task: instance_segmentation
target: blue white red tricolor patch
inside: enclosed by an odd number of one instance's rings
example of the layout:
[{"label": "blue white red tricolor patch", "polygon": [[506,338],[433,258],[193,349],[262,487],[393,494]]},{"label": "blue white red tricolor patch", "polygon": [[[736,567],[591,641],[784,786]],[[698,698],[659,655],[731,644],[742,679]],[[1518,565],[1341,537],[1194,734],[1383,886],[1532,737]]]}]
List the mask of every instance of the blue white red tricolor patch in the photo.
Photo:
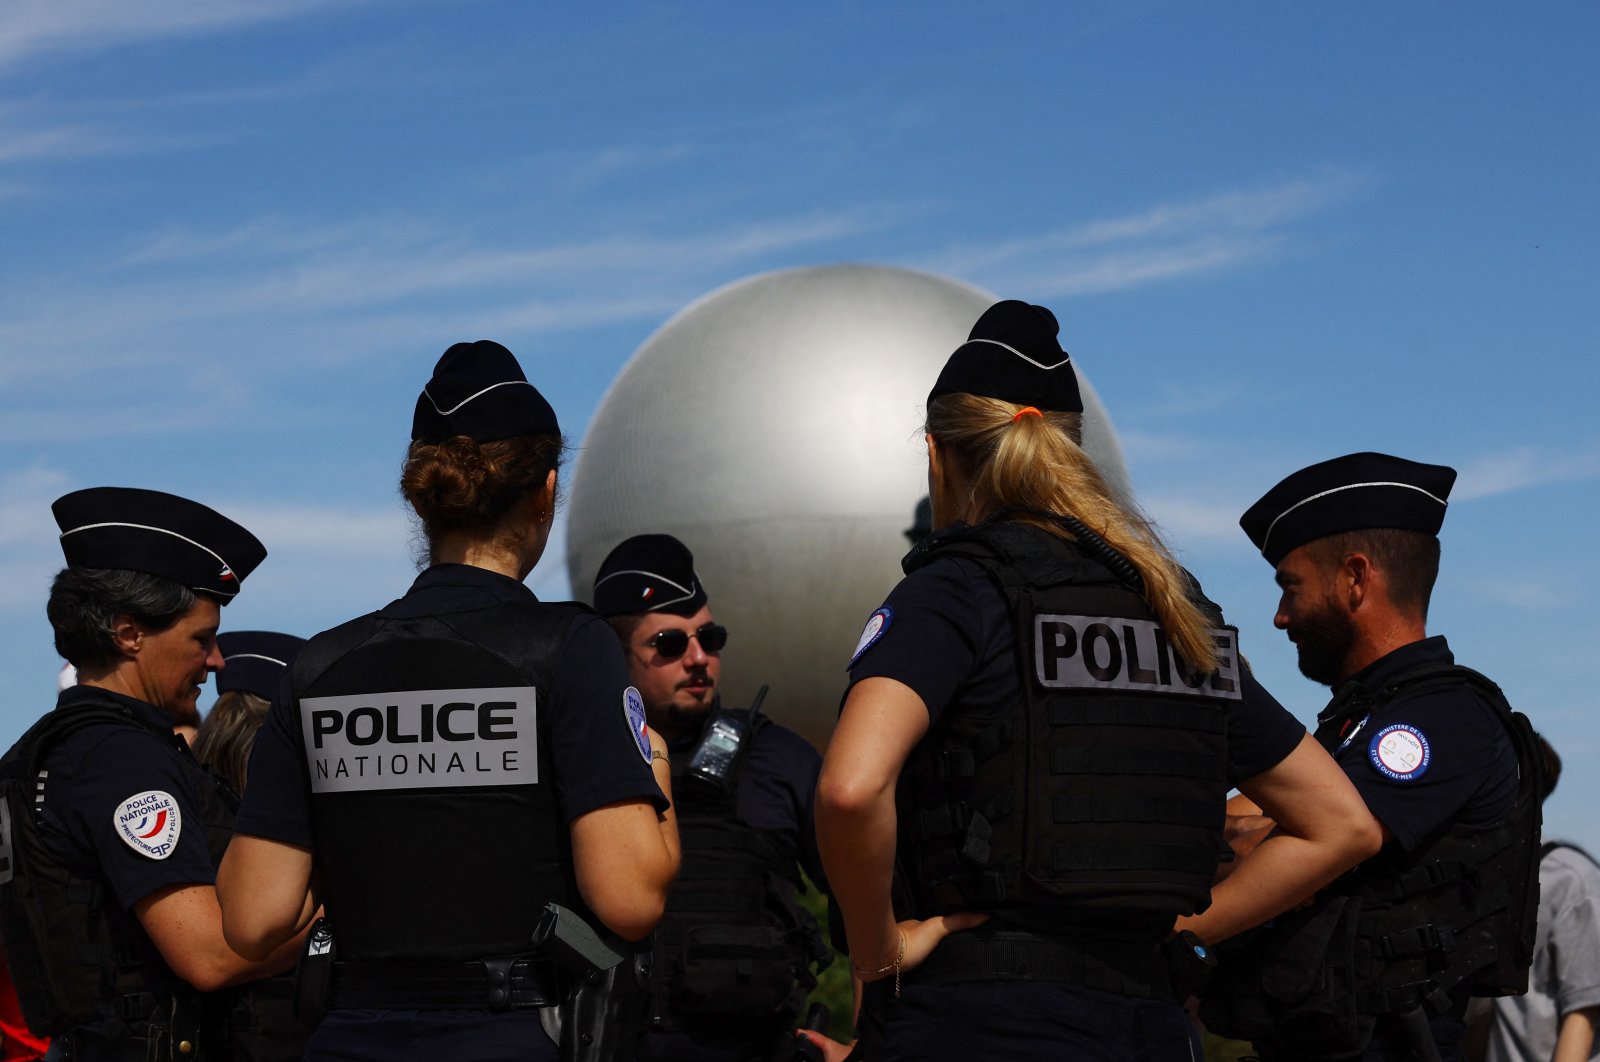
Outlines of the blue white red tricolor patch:
[{"label": "blue white red tricolor patch", "polygon": [[631,733],[644,761],[648,764],[651,759],[651,749],[644,703],[638,690],[631,686],[625,689],[623,697],[625,716]]},{"label": "blue white red tricolor patch", "polygon": [[1373,767],[1386,777],[1399,781],[1412,781],[1425,773],[1431,762],[1431,746],[1423,731],[1409,724],[1395,723],[1384,727],[1375,734],[1369,743],[1368,754]]},{"label": "blue white red tricolor patch", "polygon": [[149,858],[163,860],[169,857],[175,849],[181,832],[181,811],[174,798],[166,791],[145,791],[131,796],[119,804],[114,813],[114,825],[120,838],[136,852]]},{"label": "blue white red tricolor patch", "polygon": [[854,666],[864,653],[880,640],[891,624],[893,617],[893,610],[888,606],[883,606],[872,613],[864,627],[847,669]]}]

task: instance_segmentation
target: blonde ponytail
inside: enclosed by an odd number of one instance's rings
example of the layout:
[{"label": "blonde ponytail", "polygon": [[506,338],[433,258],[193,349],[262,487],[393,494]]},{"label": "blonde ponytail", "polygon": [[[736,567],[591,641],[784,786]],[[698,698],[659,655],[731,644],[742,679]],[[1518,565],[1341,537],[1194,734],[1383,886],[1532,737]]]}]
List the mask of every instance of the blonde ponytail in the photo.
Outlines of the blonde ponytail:
[{"label": "blonde ponytail", "polygon": [[957,393],[940,395],[929,403],[926,431],[934,437],[946,461],[954,461],[969,487],[968,497],[957,502],[957,515],[973,524],[1005,510],[1017,510],[1016,518],[1067,540],[1075,537],[1060,522],[1025,510],[1071,515],[1128,559],[1141,577],[1145,599],[1165,629],[1168,641],[1190,666],[1207,674],[1219,665],[1210,622],[1190,597],[1190,581],[1148,520],[1129,505],[1121,504],[1081,446],[1081,413],[1039,412],[1004,400]]}]

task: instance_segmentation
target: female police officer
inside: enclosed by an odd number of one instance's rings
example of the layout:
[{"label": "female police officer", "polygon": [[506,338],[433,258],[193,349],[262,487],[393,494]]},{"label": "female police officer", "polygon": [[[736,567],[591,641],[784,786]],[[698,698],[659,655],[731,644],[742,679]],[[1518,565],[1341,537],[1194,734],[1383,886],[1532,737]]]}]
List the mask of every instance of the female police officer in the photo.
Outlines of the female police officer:
[{"label": "female police officer", "polygon": [[400,601],[313,638],[299,655],[254,749],[248,794],[219,881],[227,939],[247,955],[269,948],[325,904],[337,952],[326,1016],[310,1042],[307,1058],[555,1058],[557,1048],[541,1029],[540,1010],[558,1001],[547,965],[531,952],[530,939],[547,901],[588,912],[625,939],[642,938],[658,918],[677,862],[676,834],[663,795],[669,784],[663,742],[649,730],[615,638],[604,622],[577,607],[539,603],[521,583],[545,549],[553,514],[561,440],[555,416],[507,349],[484,340],[449,348],[417,402],[401,489],[421,520],[432,562]]},{"label": "female police officer", "polygon": [[929,398],[926,429],[934,526],[945,529],[906,557],[907,576],[869,620],[850,666],[850,686],[819,784],[817,826],[822,855],[844,917],[853,964],[868,985],[862,1023],[868,1058],[1189,1058],[1190,1038],[1163,951],[1176,919],[1203,909],[1223,845],[1224,798],[1231,782],[1272,802],[1283,831],[1265,854],[1218,886],[1213,908],[1182,923],[1212,941],[1289,906],[1376,846],[1377,832],[1339,771],[1240,663],[1235,635],[1142,519],[1118,502],[1078,445],[1082,404],[1050,311],[1011,300],[990,308],[946,364]]},{"label": "female police officer", "polygon": [[288,939],[246,961],[225,943],[213,881],[236,808],[234,794],[200,766],[172,730],[174,719],[193,712],[201,683],[223,665],[216,638],[220,613],[267,551],[249,531],[202,504],[158,491],[104,487],[72,492],[53,505],[68,566],[55,577],[47,607],[58,650],[77,670],[78,680],[0,762],[0,928],[30,1029],[57,1038],[51,1055],[82,1060],[226,1058],[220,1020],[227,1002],[218,989],[289,968],[296,954]]}]

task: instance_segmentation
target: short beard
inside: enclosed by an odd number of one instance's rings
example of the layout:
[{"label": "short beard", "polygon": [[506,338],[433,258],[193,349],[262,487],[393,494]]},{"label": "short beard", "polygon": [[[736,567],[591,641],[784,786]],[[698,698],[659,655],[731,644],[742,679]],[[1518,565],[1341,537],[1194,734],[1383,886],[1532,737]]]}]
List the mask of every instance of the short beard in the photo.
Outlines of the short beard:
[{"label": "short beard", "polygon": [[1348,614],[1331,605],[1309,618],[1303,619],[1296,629],[1299,669],[1307,679],[1332,687],[1344,678],[1345,663],[1356,640],[1356,628]]}]

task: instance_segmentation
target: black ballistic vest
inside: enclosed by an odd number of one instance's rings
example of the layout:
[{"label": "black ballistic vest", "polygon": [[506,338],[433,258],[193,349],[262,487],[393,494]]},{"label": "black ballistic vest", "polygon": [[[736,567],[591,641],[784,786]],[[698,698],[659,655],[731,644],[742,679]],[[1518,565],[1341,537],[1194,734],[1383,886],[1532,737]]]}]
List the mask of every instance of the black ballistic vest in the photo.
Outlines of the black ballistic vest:
[{"label": "black ballistic vest", "polygon": [[377,612],[312,639],[293,664],[293,685],[304,743],[322,898],[336,934],[340,959],[358,962],[422,959],[472,961],[529,955],[531,936],[546,902],[554,901],[584,914],[573,877],[569,835],[557,802],[548,699],[557,654],[565,628],[581,613],[571,606],[514,603],[436,616],[393,617]]},{"label": "black ballistic vest", "polygon": [[1201,1018],[1218,1034],[1291,1048],[1309,1057],[1313,1047],[1332,1053],[1361,1049],[1379,1016],[1423,1009],[1424,1013],[1445,1014],[1464,996],[1497,996],[1525,992],[1536,928],[1542,767],[1528,719],[1510,708],[1498,686],[1475,671],[1455,664],[1418,669],[1375,691],[1351,686],[1322,713],[1315,738],[1332,753],[1348,728],[1404,694],[1468,685],[1481,693],[1507,727],[1518,762],[1518,791],[1511,811],[1489,825],[1449,824],[1408,855],[1392,845],[1323,890],[1309,908],[1289,912],[1218,950],[1221,964],[1202,1003]]},{"label": "black ballistic vest", "polygon": [[77,1029],[105,1045],[128,1033],[143,1035],[148,1024],[164,1025],[176,999],[197,1008],[205,997],[172,973],[132,912],[120,908],[107,882],[78,875],[50,850],[41,834],[42,813],[49,796],[49,779],[40,769],[50,751],[71,734],[90,726],[116,726],[147,730],[174,744],[174,754],[192,776],[198,806],[190,809],[204,832],[213,864],[219,863],[231,837],[238,799],[230,787],[193,759],[181,737],[137,719],[127,708],[110,699],[103,702],[82,702],[50,712],[31,728],[0,763],[0,930],[24,1015],[30,1030],[56,1039]]},{"label": "black ballistic vest", "polygon": [[[1215,868],[1226,849],[1222,834],[1226,793],[1227,703],[1241,698],[1235,630],[1220,627],[1214,632],[1224,664],[1215,675],[1194,675],[1170,647],[1146,602],[1070,543],[1020,523],[994,522],[938,536],[905,560],[908,572],[943,555],[975,560],[1003,590],[1014,626],[1020,698],[995,715],[982,715],[954,704],[912,753],[897,789],[898,854],[916,918],[960,910],[1004,912],[1006,922],[1039,931],[1061,930],[1089,936],[1135,927],[1155,941],[1164,938],[1176,916],[1205,909]],[[1215,605],[1204,604],[1221,624]]]},{"label": "black ballistic vest", "polygon": [[[794,841],[775,831],[755,829],[738,812],[738,778],[731,778],[727,794],[714,794],[687,777],[688,754],[673,764],[673,797],[681,846],[681,869],[668,893],[665,912],[654,932],[651,1029],[662,1031],[685,1030],[725,1040],[767,1039],[792,1025],[816,979],[812,963],[828,964],[832,958],[811,915],[797,899],[803,888]],[[768,720],[760,715],[744,740],[753,744]]]},{"label": "black ballistic vest", "polygon": [[1371,694],[1356,689],[1347,702],[1324,714],[1315,736],[1331,752],[1338,747],[1342,728],[1399,697],[1433,689],[1470,686],[1485,698],[1507,728],[1519,766],[1518,792],[1511,811],[1494,824],[1474,826],[1453,823],[1409,854],[1386,849],[1331,886],[1330,892],[1359,899],[1360,911],[1355,936],[1357,974],[1366,984],[1357,1001],[1363,1012],[1382,1013],[1406,1010],[1423,1001],[1439,1013],[1450,1009],[1450,995],[1497,996],[1526,992],[1537,914],[1542,764],[1528,718],[1512,710],[1499,687],[1480,673],[1456,664],[1418,670]]}]

